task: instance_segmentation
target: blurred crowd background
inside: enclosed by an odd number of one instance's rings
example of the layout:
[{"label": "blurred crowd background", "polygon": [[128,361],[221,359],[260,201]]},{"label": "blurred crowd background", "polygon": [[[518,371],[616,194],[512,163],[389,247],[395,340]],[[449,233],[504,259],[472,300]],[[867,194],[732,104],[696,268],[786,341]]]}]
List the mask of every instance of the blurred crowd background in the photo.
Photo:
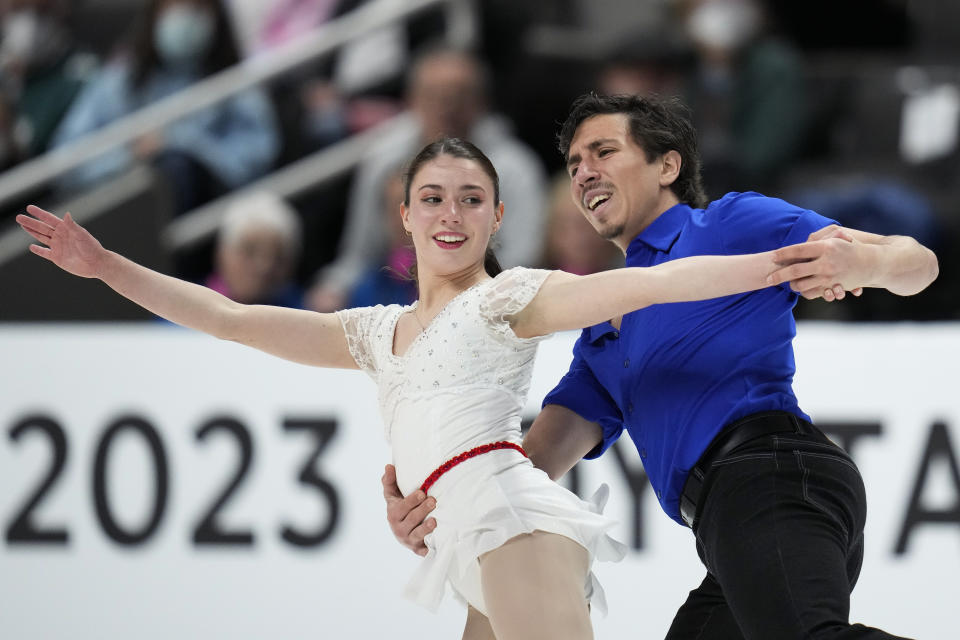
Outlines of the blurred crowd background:
[{"label": "blurred crowd background", "polygon": [[864,321],[960,319],[960,264],[955,251],[960,242],[960,4],[954,0],[810,0],[800,3],[753,0],[24,0],[0,1],[0,321],[150,319],[96,283],[79,284],[27,253],[28,240],[12,218],[29,201],[75,214],[108,246],[147,265],[210,286],[239,301],[279,304],[320,310],[412,300],[416,290],[404,276],[413,258],[398,219],[402,165],[424,143],[442,134],[470,138],[491,157],[501,176],[506,216],[496,249],[504,267],[521,264],[586,273],[617,266],[623,259],[612,245],[599,239],[573,206],[554,137],[573,99],[584,92],[677,94],[690,106],[697,127],[708,195],[750,190],[783,198],[864,231],[911,235],[938,253],[942,274],[930,289],[910,299],[869,291],[859,300],[830,304],[800,302],[796,317]]}]

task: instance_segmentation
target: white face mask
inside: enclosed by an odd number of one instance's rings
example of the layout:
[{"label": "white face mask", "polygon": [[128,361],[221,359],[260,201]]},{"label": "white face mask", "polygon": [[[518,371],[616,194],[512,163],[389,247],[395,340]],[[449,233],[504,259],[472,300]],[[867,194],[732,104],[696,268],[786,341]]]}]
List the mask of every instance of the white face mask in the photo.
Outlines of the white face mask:
[{"label": "white face mask", "polygon": [[748,40],[755,34],[759,26],[760,15],[755,5],[751,2],[740,0],[710,0],[698,6],[689,16],[686,25],[690,37],[699,44],[714,49],[730,50],[735,49]]},{"label": "white face mask", "polygon": [[0,55],[5,63],[15,61],[27,67],[40,65],[60,55],[66,48],[66,36],[58,23],[51,18],[38,14],[32,10],[26,9],[14,11],[5,17],[1,28]]},{"label": "white face mask", "polygon": [[154,45],[160,58],[167,63],[175,66],[193,64],[202,59],[209,49],[213,40],[214,20],[210,12],[187,4],[177,4],[163,11],[154,25]]}]

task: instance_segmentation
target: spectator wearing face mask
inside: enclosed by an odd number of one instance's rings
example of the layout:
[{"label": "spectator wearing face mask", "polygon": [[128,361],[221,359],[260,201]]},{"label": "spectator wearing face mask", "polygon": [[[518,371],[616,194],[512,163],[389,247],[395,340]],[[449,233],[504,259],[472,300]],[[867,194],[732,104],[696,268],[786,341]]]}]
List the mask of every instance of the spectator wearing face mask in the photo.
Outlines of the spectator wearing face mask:
[{"label": "spectator wearing face mask", "polygon": [[686,101],[692,108],[698,133],[705,185],[708,195],[715,197],[730,191],[756,190],[767,192],[776,190],[778,177],[799,154],[806,132],[806,98],[803,79],[803,59],[793,45],[776,33],[764,8],[758,0],[683,0],[680,4],[685,31],[696,51],[696,61],[685,88]]},{"label": "spectator wearing face mask", "polygon": [[[73,105],[56,136],[56,145],[63,145],[239,62],[238,48],[221,0],[150,0],[128,51],[94,78]],[[177,213],[185,212],[229,190],[240,186],[265,173],[272,166],[279,144],[274,115],[266,95],[258,89],[251,89],[145,135],[126,148],[94,159],[64,178],[62,186],[71,189],[86,187],[129,166],[135,160],[151,162],[169,182]]]},{"label": "spectator wearing face mask", "polygon": [[16,163],[45,151],[56,128],[96,64],[93,55],[79,53],[67,24],[72,6],[67,0],[8,0],[0,4],[0,120],[0,168],[8,168]]}]

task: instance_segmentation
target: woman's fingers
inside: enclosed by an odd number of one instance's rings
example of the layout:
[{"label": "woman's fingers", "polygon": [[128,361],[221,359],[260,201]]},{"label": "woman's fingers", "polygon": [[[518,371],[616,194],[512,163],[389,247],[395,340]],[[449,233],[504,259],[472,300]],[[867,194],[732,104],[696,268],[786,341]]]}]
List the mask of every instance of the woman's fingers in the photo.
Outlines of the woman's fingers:
[{"label": "woman's fingers", "polygon": [[55,229],[57,225],[61,222],[61,219],[55,215],[35,205],[28,205],[26,208],[26,212]]},{"label": "woman's fingers", "polygon": [[33,253],[41,257],[52,261],[51,255],[51,249],[46,247],[42,247],[37,245],[30,245],[29,250]]},{"label": "woman's fingers", "polygon": [[21,214],[16,217],[16,222],[26,231],[36,238],[42,241],[47,241],[53,235],[53,229],[48,225],[34,218]]},{"label": "woman's fingers", "polygon": [[42,246],[33,244],[28,247],[31,252],[49,261],[53,261],[51,248],[49,246],[58,224],[62,222],[57,216],[35,205],[28,205],[26,209],[28,215],[20,214],[16,216],[16,222],[36,240],[48,246]]},{"label": "woman's fingers", "polygon": [[24,230],[31,235],[34,239],[47,245],[51,244],[50,243],[50,237],[42,234],[42,233],[24,227]]}]

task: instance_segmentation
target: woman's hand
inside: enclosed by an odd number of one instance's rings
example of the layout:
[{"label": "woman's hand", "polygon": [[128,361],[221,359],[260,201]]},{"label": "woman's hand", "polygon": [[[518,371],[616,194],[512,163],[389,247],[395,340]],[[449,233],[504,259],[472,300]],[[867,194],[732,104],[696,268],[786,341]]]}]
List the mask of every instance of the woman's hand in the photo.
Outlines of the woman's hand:
[{"label": "woman's hand", "polygon": [[35,205],[29,205],[26,210],[28,215],[20,214],[15,218],[18,224],[44,246],[34,244],[29,247],[31,252],[52,262],[69,273],[86,278],[94,278],[99,277],[106,252],[98,240],[74,221],[68,212],[63,219]]},{"label": "woman's hand", "polygon": [[811,234],[806,242],[780,248],[774,252],[774,259],[782,268],[770,276],[769,282],[775,285],[789,280],[790,288],[809,300],[822,298],[826,301],[842,300],[847,292],[859,297],[863,291],[863,282],[868,277],[861,273],[867,260],[857,256],[865,245],[859,241],[847,230],[836,225],[830,225]]}]

